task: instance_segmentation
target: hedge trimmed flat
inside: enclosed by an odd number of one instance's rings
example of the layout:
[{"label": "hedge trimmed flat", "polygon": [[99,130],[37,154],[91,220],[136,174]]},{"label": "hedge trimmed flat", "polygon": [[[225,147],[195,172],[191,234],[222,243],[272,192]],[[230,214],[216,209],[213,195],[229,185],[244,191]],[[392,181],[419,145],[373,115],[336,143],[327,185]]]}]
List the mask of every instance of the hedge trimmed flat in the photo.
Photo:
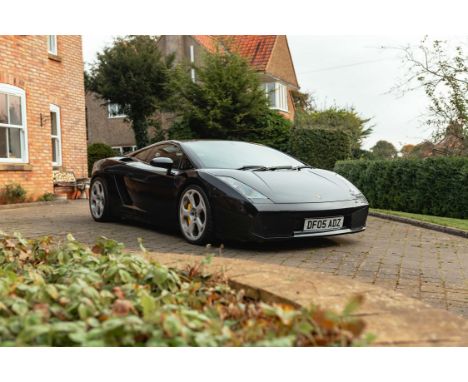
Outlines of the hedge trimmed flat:
[{"label": "hedge trimmed flat", "polygon": [[257,241],[338,235],[358,232],[364,230],[368,213],[368,202],[362,193],[346,179],[333,172],[314,168],[290,156],[266,146],[244,142],[215,140],[193,140],[189,141],[166,141],[157,143],[127,155],[104,159],[95,163],[92,174],[92,182],[96,189],[89,203],[94,220],[102,221],[99,214],[104,203],[99,195],[106,195],[104,214],[108,216],[135,218],[166,225],[177,226],[186,240],[194,244],[204,244],[215,238],[248,241]]}]

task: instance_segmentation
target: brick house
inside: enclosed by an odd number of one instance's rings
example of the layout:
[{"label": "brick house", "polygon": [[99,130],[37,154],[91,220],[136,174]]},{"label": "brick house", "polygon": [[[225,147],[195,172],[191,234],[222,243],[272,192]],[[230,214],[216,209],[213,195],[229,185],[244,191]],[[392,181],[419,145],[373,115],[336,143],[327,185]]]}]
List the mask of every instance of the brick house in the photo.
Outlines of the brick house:
[{"label": "brick house", "polygon": [[86,104],[86,121],[88,134],[87,135],[89,144],[96,143],[105,143],[114,148],[115,151],[121,154],[136,150],[134,134],[130,124],[125,121],[125,116],[118,104],[109,104],[95,93],[87,91],[85,96]]},{"label": "brick house", "polygon": [[[265,96],[269,99],[271,108],[277,110],[287,119],[294,120],[295,111],[292,96],[293,91],[300,90],[286,35],[280,35],[162,35],[158,40],[157,44],[164,55],[174,54],[176,63],[193,63],[195,67],[202,65],[204,51],[213,52],[219,50],[236,52],[245,58],[259,73],[262,85],[265,89]],[[133,134],[130,126],[118,112],[118,105],[108,104],[93,93],[88,93],[86,99],[89,143],[102,142],[114,147],[116,151],[125,152],[135,145]],[[163,116],[162,124],[163,128],[168,127],[169,116]],[[196,70],[192,68],[191,73],[192,79],[196,81]]]},{"label": "brick house", "polygon": [[20,183],[31,197],[36,197],[53,190],[52,169],[63,169],[74,172],[76,177],[87,177],[86,135],[82,45],[81,36],[55,36],[19,35],[21,36],[0,36],[0,188],[9,183]]}]

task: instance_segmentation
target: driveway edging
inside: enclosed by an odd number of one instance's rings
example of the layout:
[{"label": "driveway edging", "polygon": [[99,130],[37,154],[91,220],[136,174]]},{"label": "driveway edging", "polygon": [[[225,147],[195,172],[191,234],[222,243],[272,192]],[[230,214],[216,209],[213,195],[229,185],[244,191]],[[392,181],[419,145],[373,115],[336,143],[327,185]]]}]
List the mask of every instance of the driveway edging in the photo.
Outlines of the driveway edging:
[{"label": "driveway edging", "polygon": [[44,206],[50,205],[52,206],[56,204],[65,204],[70,202],[69,200],[65,199],[55,199],[57,200],[49,201],[28,202],[22,203],[17,203],[0,205],[0,210],[7,210],[14,209],[31,207]]},{"label": "driveway edging", "polygon": [[466,231],[450,227],[448,227],[432,223],[420,221],[415,219],[377,212],[369,211],[369,215],[379,218],[395,221],[412,225],[441,232],[466,238],[468,238],[468,231]]},{"label": "driveway edging", "polygon": [[[468,346],[468,320],[450,312],[433,307],[420,301],[390,290],[341,277],[318,272],[301,270],[280,265],[262,264],[248,260],[243,260],[214,257],[211,264],[205,266],[206,273],[222,273],[234,289],[243,289],[246,295],[270,303],[278,302],[289,303],[297,307],[308,306],[313,303],[330,310],[340,312],[354,295],[364,295],[364,302],[355,315],[363,319],[367,326],[365,332],[377,335],[374,346]],[[189,265],[200,264],[201,256],[170,253],[146,252],[146,257],[172,268],[184,269]],[[141,255],[140,251],[133,252]]]}]

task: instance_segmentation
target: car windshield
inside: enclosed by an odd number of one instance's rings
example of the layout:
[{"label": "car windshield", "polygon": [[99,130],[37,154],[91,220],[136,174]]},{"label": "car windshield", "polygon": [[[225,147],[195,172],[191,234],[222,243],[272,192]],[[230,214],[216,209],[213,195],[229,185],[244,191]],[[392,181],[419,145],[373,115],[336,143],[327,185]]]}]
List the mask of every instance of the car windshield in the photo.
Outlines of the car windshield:
[{"label": "car windshield", "polygon": [[188,148],[196,158],[201,163],[203,168],[247,169],[253,169],[257,167],[291,167],[302,166],[303,163],[281,152],[265,146],[250,143],[233,141],[190,141],[183,144]]}]

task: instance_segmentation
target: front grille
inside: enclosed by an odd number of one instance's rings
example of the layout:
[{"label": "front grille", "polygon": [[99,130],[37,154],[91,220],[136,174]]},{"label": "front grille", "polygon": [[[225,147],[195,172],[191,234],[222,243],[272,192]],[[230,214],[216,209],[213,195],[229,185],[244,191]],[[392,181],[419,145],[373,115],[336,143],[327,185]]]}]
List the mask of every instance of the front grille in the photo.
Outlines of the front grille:
[{"label": "front grille", "polygon": [[336,210],[320,211],[283,212],[264,212],[259,214],[255,220],[254,229],[259,235],[267,237],[283,236],[285,237],[294,235],[294,232],[302,231],[304,226],[304,220],[308,218],[315,218],[339,216],[344,216],[343,228],[355,229],[364,226],[366,221],[368,206]]}]

